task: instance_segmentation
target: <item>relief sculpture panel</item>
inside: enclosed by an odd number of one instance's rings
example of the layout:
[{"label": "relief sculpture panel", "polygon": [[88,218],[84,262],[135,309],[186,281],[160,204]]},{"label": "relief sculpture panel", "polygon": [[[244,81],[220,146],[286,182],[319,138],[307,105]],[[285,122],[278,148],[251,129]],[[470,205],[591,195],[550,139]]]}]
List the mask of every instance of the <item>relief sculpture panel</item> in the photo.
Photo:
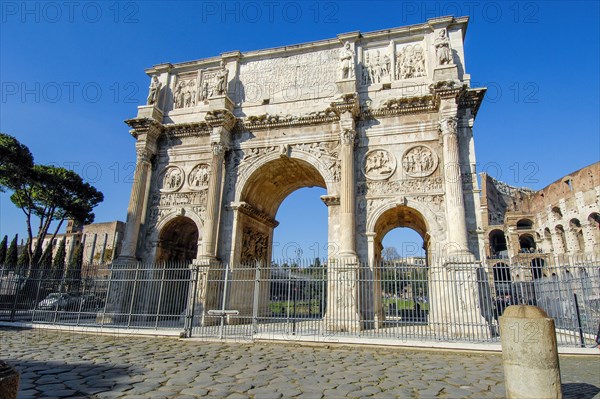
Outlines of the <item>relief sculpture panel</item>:
[{"label": "relief sculpture panel", "polygon": [[389,151],[382,149],[374,149],[365,154],[363,162],[363,173],[369,180],[381,180],[388,179],[394,172],[396,168],[396,158]]},{"label": "relief sculpture panel", "polygon": [[417,145],[406,150],[403,155],[402,160],[403,169],[406,175],[413,177],[425,177],[431,175],[436,170],[438,163],[438,158],[435,152],[425,145]]}]

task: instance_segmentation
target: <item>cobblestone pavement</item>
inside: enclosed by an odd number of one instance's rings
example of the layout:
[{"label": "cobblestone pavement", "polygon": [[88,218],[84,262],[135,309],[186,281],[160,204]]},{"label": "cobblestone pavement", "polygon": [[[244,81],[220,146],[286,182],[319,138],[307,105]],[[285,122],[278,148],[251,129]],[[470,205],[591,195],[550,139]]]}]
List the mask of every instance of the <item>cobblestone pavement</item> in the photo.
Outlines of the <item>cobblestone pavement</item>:
[{"label": "cobblestone pavement", "polygon": [[[459,353],[394,348],[301,346],[289,344],[212,343],[161,337],[104,336],[45,330],[19,330],[0,327],[0,357],[21,371],[20,398],[78,397],[83,398],[188,398],[202,397],[223,398],[417,398],[492,398],[505,396],[500,353]],[[560,357],[564,397],[579,398],[600,397],[600,355],[596,357]]]}]

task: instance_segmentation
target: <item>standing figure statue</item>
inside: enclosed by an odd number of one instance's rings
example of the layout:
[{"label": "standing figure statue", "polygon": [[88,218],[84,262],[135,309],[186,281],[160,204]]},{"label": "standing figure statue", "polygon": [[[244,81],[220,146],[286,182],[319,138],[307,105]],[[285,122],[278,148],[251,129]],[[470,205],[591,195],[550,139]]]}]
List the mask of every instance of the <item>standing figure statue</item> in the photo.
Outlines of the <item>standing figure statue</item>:
[{"label": "standing figure statue", "polygon": [[453,64],[452,59],[452,54],[449,40],[447,36],[447,32],[445,28],[439,32],[439,36],[435,39],[434,44],[436,51],[437,60],[439,65]]},{"label": "standing figure statue", "polygon": [[351,44],[347,41],[340,53],[340,64],[341,79],[349,79],[354,77],[353,71],[354,69],[354,53],[351,48]]},{"label": "standing figure statue", "polygon": [[160,90],[162,85],[161,84],[158,80],[158,76],[153,76],[151,82],[151,84],[149,88],[149,94],[147,100],[147,104],[149,105],[153,105],[157,103],[158,101]]},{"label": "standing figure statue", "polygon": [[217,84],[216,82],[214,93],[217,95],[223,95],[226,93],[227,87],[227,81],[228,71],[225,65],[225,61],[223,59],[220,64],[220,69],[217,73]]}]

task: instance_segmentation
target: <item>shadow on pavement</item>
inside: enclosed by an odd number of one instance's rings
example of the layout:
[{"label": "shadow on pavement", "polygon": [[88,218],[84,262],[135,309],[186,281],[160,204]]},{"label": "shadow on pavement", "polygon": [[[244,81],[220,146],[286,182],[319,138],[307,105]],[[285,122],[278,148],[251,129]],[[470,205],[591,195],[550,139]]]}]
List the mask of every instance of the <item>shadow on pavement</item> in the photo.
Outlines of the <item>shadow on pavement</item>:
[{"label": "shadow on pavement", "polygon": [[51,396],[76,397],[89,397],[102,392],[113,391],[117,386],[127,385],[130,380],[130,375],[134,373],[130,368],[111,364],[81,363],[68,363],[56,361],[45,362],[4,358],[6,362],[18,370],[21,376],[20,380],[18,398],[41,398]]},{"label": "shadow on pavement", "polygon": [[600,388],[594,385],[586,383],[562,383],[563,399],[589,399],[593,398],[600,392]]}]

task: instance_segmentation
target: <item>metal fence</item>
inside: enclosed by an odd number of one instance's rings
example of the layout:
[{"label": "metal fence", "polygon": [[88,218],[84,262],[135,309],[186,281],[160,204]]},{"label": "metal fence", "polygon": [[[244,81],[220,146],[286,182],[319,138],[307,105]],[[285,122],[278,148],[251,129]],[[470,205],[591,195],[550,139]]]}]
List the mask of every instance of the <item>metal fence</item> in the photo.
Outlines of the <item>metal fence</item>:
[{"label": "metal fence", "polygon": [[260,264],[208,267],[185,264],[86,265],[77,273],[58,275],[51,270],[18,270],[8,267],[0,267],[0,321],[116,328],[126,330],[145,330],[180,332],[186,336],[210,338],[334,341],[338,339],[363,340],[382,339],[406,343],[412,341],[448,341],[499,342],[498,318],[507,306],[520,303],[539,306],[555,319],[559,345],[592,346],[600,320],[600,265],[593,257],[546,260],[545,264],[503,260],[500,265],[497,259],[476,263],[471,260],[447,262],[435,259],[417,264],[401,260],[367,264],[320,260],[310,261],[289,260]]}]

